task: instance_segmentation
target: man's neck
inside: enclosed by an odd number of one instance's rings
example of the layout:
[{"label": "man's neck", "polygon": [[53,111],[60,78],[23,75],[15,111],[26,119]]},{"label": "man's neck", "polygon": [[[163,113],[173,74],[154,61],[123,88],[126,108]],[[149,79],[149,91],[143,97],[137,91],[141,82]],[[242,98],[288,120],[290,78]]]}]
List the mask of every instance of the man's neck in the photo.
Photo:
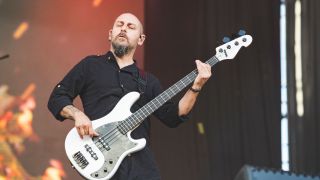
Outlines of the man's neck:
[{"label": "man's neck", "polygon": [[112,50],[112,54],[113,53],[115,58],[116,58],[117,63],[120,69],[126,66],[130,65],[134,63],[133,59],[133,55],[134,54],[130,53],[121,57],[116,56],[114,52]]}]

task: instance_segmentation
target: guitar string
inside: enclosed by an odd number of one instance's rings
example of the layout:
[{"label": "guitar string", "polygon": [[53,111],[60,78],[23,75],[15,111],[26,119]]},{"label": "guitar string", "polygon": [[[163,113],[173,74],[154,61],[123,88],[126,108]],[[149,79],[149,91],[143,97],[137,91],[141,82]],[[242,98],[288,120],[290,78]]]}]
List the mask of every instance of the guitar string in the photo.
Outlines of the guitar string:
[{"label": "guitar string", "polygon": [[[116,132],[111,135],[116,135],[114,137],[110,136],[107,136],[107,138],[101,138],[105,141],[107,141],[108,145],[108,146],[112,144],[114,144],[112,143],[116,141],[112,141],[120,135],[126,135],[121,133],[122,132],[116,131],[114,131]],[[100,142],[100,146],[102,143],[102,146],[104,146],[102,142],[101,144]],[[107,139],[108,139],[111,138],[108,142]],[[142,116],[139,117],[144,118]],[[110,134],[109,132],[108,134]]]},{"label": "guitar string", "polygon": [[[118,126],[112,130],[108,133],[101,137],[103,138],[101,138],[100,139],[100,140],[96,141],[101,143],[99,144],[103,146],[104,146],[103,144],[103,141],[104,141],[106,141],[107,141],[108,147],[110,142],[111,141],[119,135],[119,134],[121,135],[125,135],[123,134],[117,130],[119,126]],[[107,140],[110,139],[108,138],[112,138],[110,141],[108,141]],[[111,133],[112,133],[110,136],[106,136]],[[114,135],[116,135],[116,137],[111,137]],[[102,139],[102,141],[99,141]],[[131,116],[128,118],[129,119]]]},{"label": "guitar string", "polygon": [[[122,121],[124,123],[119,124],[108,133],[99,138],[104,140],[102,141],[105,141],[107,139],[112,138],[111,140],[107,142],[108,146],[109,146],[114,142],[110,143],[113,139],[118,138],[119,133],[118,128],[118,127],[123,128],[126,130],[123,132],[127,133],[128,131],[125,126],[126,126],[125,123],[126,122],[129,120],[130,120],[130,117],[135,116],[135,113],[132,114],[134,115],[129,116],[129,118],[127,118],[127,121],[126,120]],[[218,62],[219,62],[218,58],[215,57],[217,56],[213,56],[213,57],[209,59],[206,63],[212,66]],[[98,143],[103,146],[103,142],[102,142],[99,140],[93,143],[98,147],[99,146],[95,143]],[[146,106],[144,106],[138,110],[138,111],[142,109]],[[112,133],[111,136],[106,136],[111,133]],[[120,135],[125,135],[121,133],[120,131]],[[185,87],[187,86],[182,82]],[[124,125],[124,127],[121,127],[121,125]],[[111,137],[114,135],[116,135],[115,137]],[[161,93],[159,96],[160,96],[163,94]],[[130,125],[129,128],[128,126],[129,130],[130,130]],[[187,76],[186,76],[184,77],[189,77]],[[179,83],[181,81],[180,79]],[[137,126],[139,124],[138,122]],[[155,99],[157,99],[156,97]],[[150,102],[152,102],[151,100]],[[149,104],[148,102],[147,104]],[[142,116],[141,118],[143,118]]]}]

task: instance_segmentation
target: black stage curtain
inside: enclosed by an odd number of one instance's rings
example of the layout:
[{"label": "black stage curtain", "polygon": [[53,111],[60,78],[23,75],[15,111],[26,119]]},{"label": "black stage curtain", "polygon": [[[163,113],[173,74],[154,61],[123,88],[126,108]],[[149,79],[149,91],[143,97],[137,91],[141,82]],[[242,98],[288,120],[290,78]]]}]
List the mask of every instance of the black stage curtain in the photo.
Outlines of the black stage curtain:
[{"label": "black stage curtain", "polygon": [[[242,165],[249,164],[277,168],[281,168],[280,127],[280,69],[279,46],[279,12],[280,2],[273,0],[226,0],[222,1],[214,0],[151,0],[147,0],[145,7],[145,19],[147,39],[145,46],[145,66],[146,70],[158,76],[165,88],[174,83],[195,68],[194,59],[206,60],[215,54],[215,49],[220,43],[224,35],[229,35],[243,28],[254,38],[253,44],[247,48],[242,49],[234,60],[221,62],[213,68],[213,76],[200,93],[196,106],[192,112],[190,120],[176,129],[170,129],[163,126],[155,118],[151,130],[152,141],[151,143],[164,180],[186,179],[219,180],[231,180]],[[201,122],[204,126],[204,134],[199,133],[198,127]]]},{"label": "black stage curtain", "polygon": [[[302,9],[301,13],[302,29],[302,74],[303,88],[304,110],[304,114],[301,118],[297,114],[294,107],[290,108],[289,114],[290,128],[290,138],[292,165],[292,169],[298,172],[302,172],[310,174],[320,174],[320,126],[319,120],[320,118],[320,113],[319,109],[320,105],[320,73],[317,71],[320,67],[320,60],[319,62],[320,54],[319,50],[320,44],[320,20],[319,22],[320,14],[320,0],[302,0],[301,3]],[[291,69],[288,69],[290,74],[294,74],[294,50],[292,46],[288,48],[288,62]],[[294,42],[294,29],[292,25],[295,23],[290,23],[288,26],[288,42]],[[294,11],[293,0],[288,3],[288,13],[293,14]],[[289,93],[290,99],[295,100],[295,90],[291,90]],[[294,76],[289,76],[291,82],[295,81]],[[293,18],[288,18],[289,22],[293,22]],[[290,102],[294,105],[295,102]]]}]

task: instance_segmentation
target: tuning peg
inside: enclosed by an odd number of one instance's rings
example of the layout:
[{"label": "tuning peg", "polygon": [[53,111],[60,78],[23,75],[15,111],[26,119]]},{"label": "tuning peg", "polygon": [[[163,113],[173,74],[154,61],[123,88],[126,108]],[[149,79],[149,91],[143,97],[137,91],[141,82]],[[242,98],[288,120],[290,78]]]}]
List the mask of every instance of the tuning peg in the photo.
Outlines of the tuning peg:
[{"label": "tuning peg", "polygon": [[223,39],[223,43],[227,43],[230,42],[230,38],[228,37],[224,37]]},{"label": "tuning peg", "polygon": [[243,30],[239,30],[238,35],[241,36],[245,35],[246,33],[247,32]]}]

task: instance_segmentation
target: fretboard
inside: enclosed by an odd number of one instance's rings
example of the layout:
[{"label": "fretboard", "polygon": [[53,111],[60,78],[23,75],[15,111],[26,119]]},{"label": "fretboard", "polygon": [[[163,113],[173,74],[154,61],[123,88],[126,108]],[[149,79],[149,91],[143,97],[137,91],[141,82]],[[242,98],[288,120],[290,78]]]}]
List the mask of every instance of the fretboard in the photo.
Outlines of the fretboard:
[{"label": "fretboard", "polygon": [[[172,98],[186,87],[190,85],[195,79],[196,78],[198,73],[197,69],[195,69],[180,80],[171,86],[166,90],[164,91],[152,100],[139,109],[126,119],[120,122],[118,125],[122,132],[122,133],[126,133],[131,130],[135,129],[138,126],[149,116],[155,111],[158,109],[169,100]],[[210,65],[211,67],[220,61],[214,55],[213,57],[206,61],[206,63]]]}]

